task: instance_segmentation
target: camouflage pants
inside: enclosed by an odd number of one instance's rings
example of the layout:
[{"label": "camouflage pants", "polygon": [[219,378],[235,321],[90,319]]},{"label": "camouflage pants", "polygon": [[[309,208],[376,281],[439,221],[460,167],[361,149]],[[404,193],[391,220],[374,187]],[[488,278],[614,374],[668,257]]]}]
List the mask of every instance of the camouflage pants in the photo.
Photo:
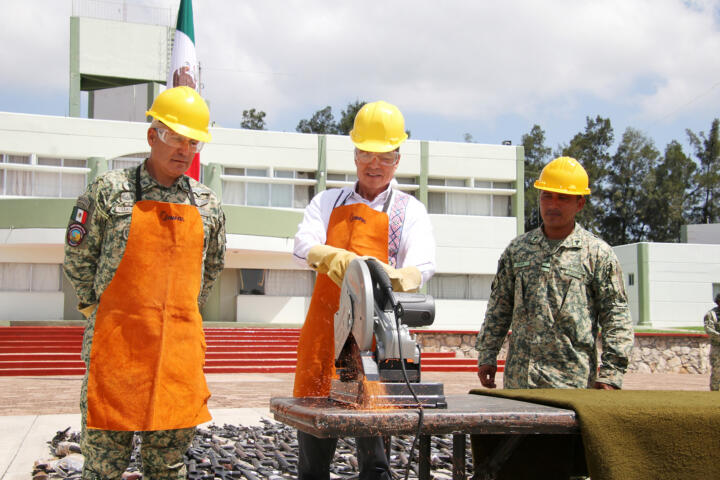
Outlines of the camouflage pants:
[{"label": "camouflage pants", "polygon": [[720,390],[720,345],[716,345],[712,344],[711,347],[710,355],[709,357],[711,370],[710,385],[710,390],[716,391]]},{"label": "camouflage pants", "polygon": [[[103,480],[120,479],[130,463],[133,446],[134,432],[86,429],[87,405],[87,384],[90,361],[86,360],[87,369],[81,389],[80,405],[81,413],[81,447],[85,460],[82,475],[82,480]],[[138,432],[141,438],[141,455],[143,478],[147,480],[186,479],[186,471],[183,456],[190,446],[195,433],[195,427],[184,429]]]}]

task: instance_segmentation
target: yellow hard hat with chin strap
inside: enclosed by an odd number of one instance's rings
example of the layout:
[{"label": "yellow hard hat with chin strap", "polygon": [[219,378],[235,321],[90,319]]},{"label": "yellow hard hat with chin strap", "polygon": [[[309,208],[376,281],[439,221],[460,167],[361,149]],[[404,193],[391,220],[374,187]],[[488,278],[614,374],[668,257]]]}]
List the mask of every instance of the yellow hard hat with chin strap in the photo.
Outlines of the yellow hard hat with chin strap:
[{"label": "yellow hard hat with chin strap", "polygon": [[587,195],[591,193],[588,184],[589,182],[587,173],[580,163],[572,157],[558,157],[546,165],[543,169],[538,180],[535,181],[534,187],[541,190],[571,195]]},{"label": "yellow hard hat with chin strap", "polygon": [[210,142],[212,137],[208,130],[209,118],[209,109],[202,97],[192,88],[185,86],[180,86],[165,90],[159,94],[146,114],[158,120],[175,132],[186,137],[203,142]]},{"label": "yellow hard hat with chin strap", "polygon": [[396,150],[408,137],[404,127],[404,117],[396,106],[383,101],[376,101],[364,105],[356,115],[353,128],[350,133],[350,138],[357,148],[364,151],[381,153]]}]

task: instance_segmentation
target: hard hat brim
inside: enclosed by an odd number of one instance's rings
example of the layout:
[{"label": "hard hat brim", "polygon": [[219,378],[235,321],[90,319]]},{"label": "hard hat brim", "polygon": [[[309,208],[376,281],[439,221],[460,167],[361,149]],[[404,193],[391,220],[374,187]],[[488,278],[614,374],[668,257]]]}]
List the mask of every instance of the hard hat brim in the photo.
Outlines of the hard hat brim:
[{"label": "hard hat brim", "polygon": [[351,131],[351,139],[354,145],[359,149],[365,151],[377,153],[383,153],[395,150],[409,137],[406,133],[401,138],[396,141],[391,142],[385,141],[363,140],[365,141],[356,140],[353,136]]},{"label": "hard hat brim", "polygon": [[548,187],[538,183],[537,180],[534,184],[534,188],[541,190],[570,195],[574,195],[578,196],[589,195],[591,192],[589,188],[587,188],[583,191],[579,191],[571,189]]},{"label": "hard hat brim", "polygon": [[176,133],[192,139],[206,143],[211,142],[212,138],[211,134],[198,129],[194,129],[178,123],[169,121],[151,110],[147,110],[145,114],[154,118],[160,121]]}]

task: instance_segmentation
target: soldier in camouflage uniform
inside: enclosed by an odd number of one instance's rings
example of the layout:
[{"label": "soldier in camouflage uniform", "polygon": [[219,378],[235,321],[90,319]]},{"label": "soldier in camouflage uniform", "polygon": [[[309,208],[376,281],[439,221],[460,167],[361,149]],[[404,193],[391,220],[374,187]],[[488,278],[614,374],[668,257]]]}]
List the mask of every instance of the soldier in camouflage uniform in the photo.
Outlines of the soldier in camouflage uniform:
[{"label": "soldier in camouflage uniform", "polygon": [[82,449],[86,459],[82,479],[120,479],[130,461],[134,431],[142,435],[141,457],[145,479],[186,478],[183,455],[191,443],[197,424],[210,420],[206,402],[210,395],[202,371],[205,347],[200,310],[223,267],[225,248],[225,218],[218,199],[210,189],[183,174],[209,136],[208,127],[209,112],[203,99],[189,87],[175,87],[160,94],[147,114],[155,118],[146,135],[151,149],[150,157],[141,166],[107,172],[96,179],[78,199],[67,230],[64,271],[78,293],[80,311],[88,318],[81,355],[87,367],[81,393]]},{"label": "soldier in camouflage uniform", "polygon": [[710,355],[711,376],[710,381],[710,390],[716,391],[720,390],[720,293],[717,293],[714,299],[716,307],[707,312],[704,318],[704,325],[706,333],[708,334],[711,346]]},{"label": "soldier in camouflage uniform", "polygon": [[[559,157],[547,165],[535,185],[540,191],[540,209],[544,225],[513,240],[501,256],[484,322],[477,340],[479,375],[483,387],[495,388],[496,359],[505,338],[511,330],[504,374],[504,388],[585,388],[620,389],[633,343],[633,331],[619,262],[610,246],[575,223],[575,216],[585,205],[584,195],[590,194],[587,174],[578,162],[568,157]],[[597,368],[596,342],[600,331],[602,342],[601,366]]]}]

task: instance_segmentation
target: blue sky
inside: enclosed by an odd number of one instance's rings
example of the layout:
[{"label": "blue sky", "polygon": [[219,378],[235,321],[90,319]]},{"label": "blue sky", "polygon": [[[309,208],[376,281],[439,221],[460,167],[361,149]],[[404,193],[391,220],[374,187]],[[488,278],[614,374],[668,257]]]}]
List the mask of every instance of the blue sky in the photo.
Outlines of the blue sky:
[{"label": "blue sky", "polygon": [[[213,120],[225,127],[238,127],[243,109],[255,108],[267,112],[267,123],[270,130],[293,131],[299,120],[330,104],[337,117],[350,101],[383,99],[399,106],[414,139],[462,141],[467,132],[479,143],[498,143],[507,139],[515,143],[537,123],[546,130],[549,147],[556,147],[584,128],[586,115],[610,117],[618,139],[629,125],[646,133],[661,151],[674,138],[687,146],[686,128],[707,132],[713,119],[720,116],[720,49],[719,0],[691,1],[665,0],[577,0],[480,2],[407,0],[348,2],[309,0],[298,1],[194,0],[196,46],[203,71],[204,95],[210,102]],[[67,115],[69,17],[73,11],[73,0],[0,0],[3,14],[0,19],[1,63],[4,67],[0,82],[0,111]],[[176,10],[179,0],[126,0],[127,4]]]}]

